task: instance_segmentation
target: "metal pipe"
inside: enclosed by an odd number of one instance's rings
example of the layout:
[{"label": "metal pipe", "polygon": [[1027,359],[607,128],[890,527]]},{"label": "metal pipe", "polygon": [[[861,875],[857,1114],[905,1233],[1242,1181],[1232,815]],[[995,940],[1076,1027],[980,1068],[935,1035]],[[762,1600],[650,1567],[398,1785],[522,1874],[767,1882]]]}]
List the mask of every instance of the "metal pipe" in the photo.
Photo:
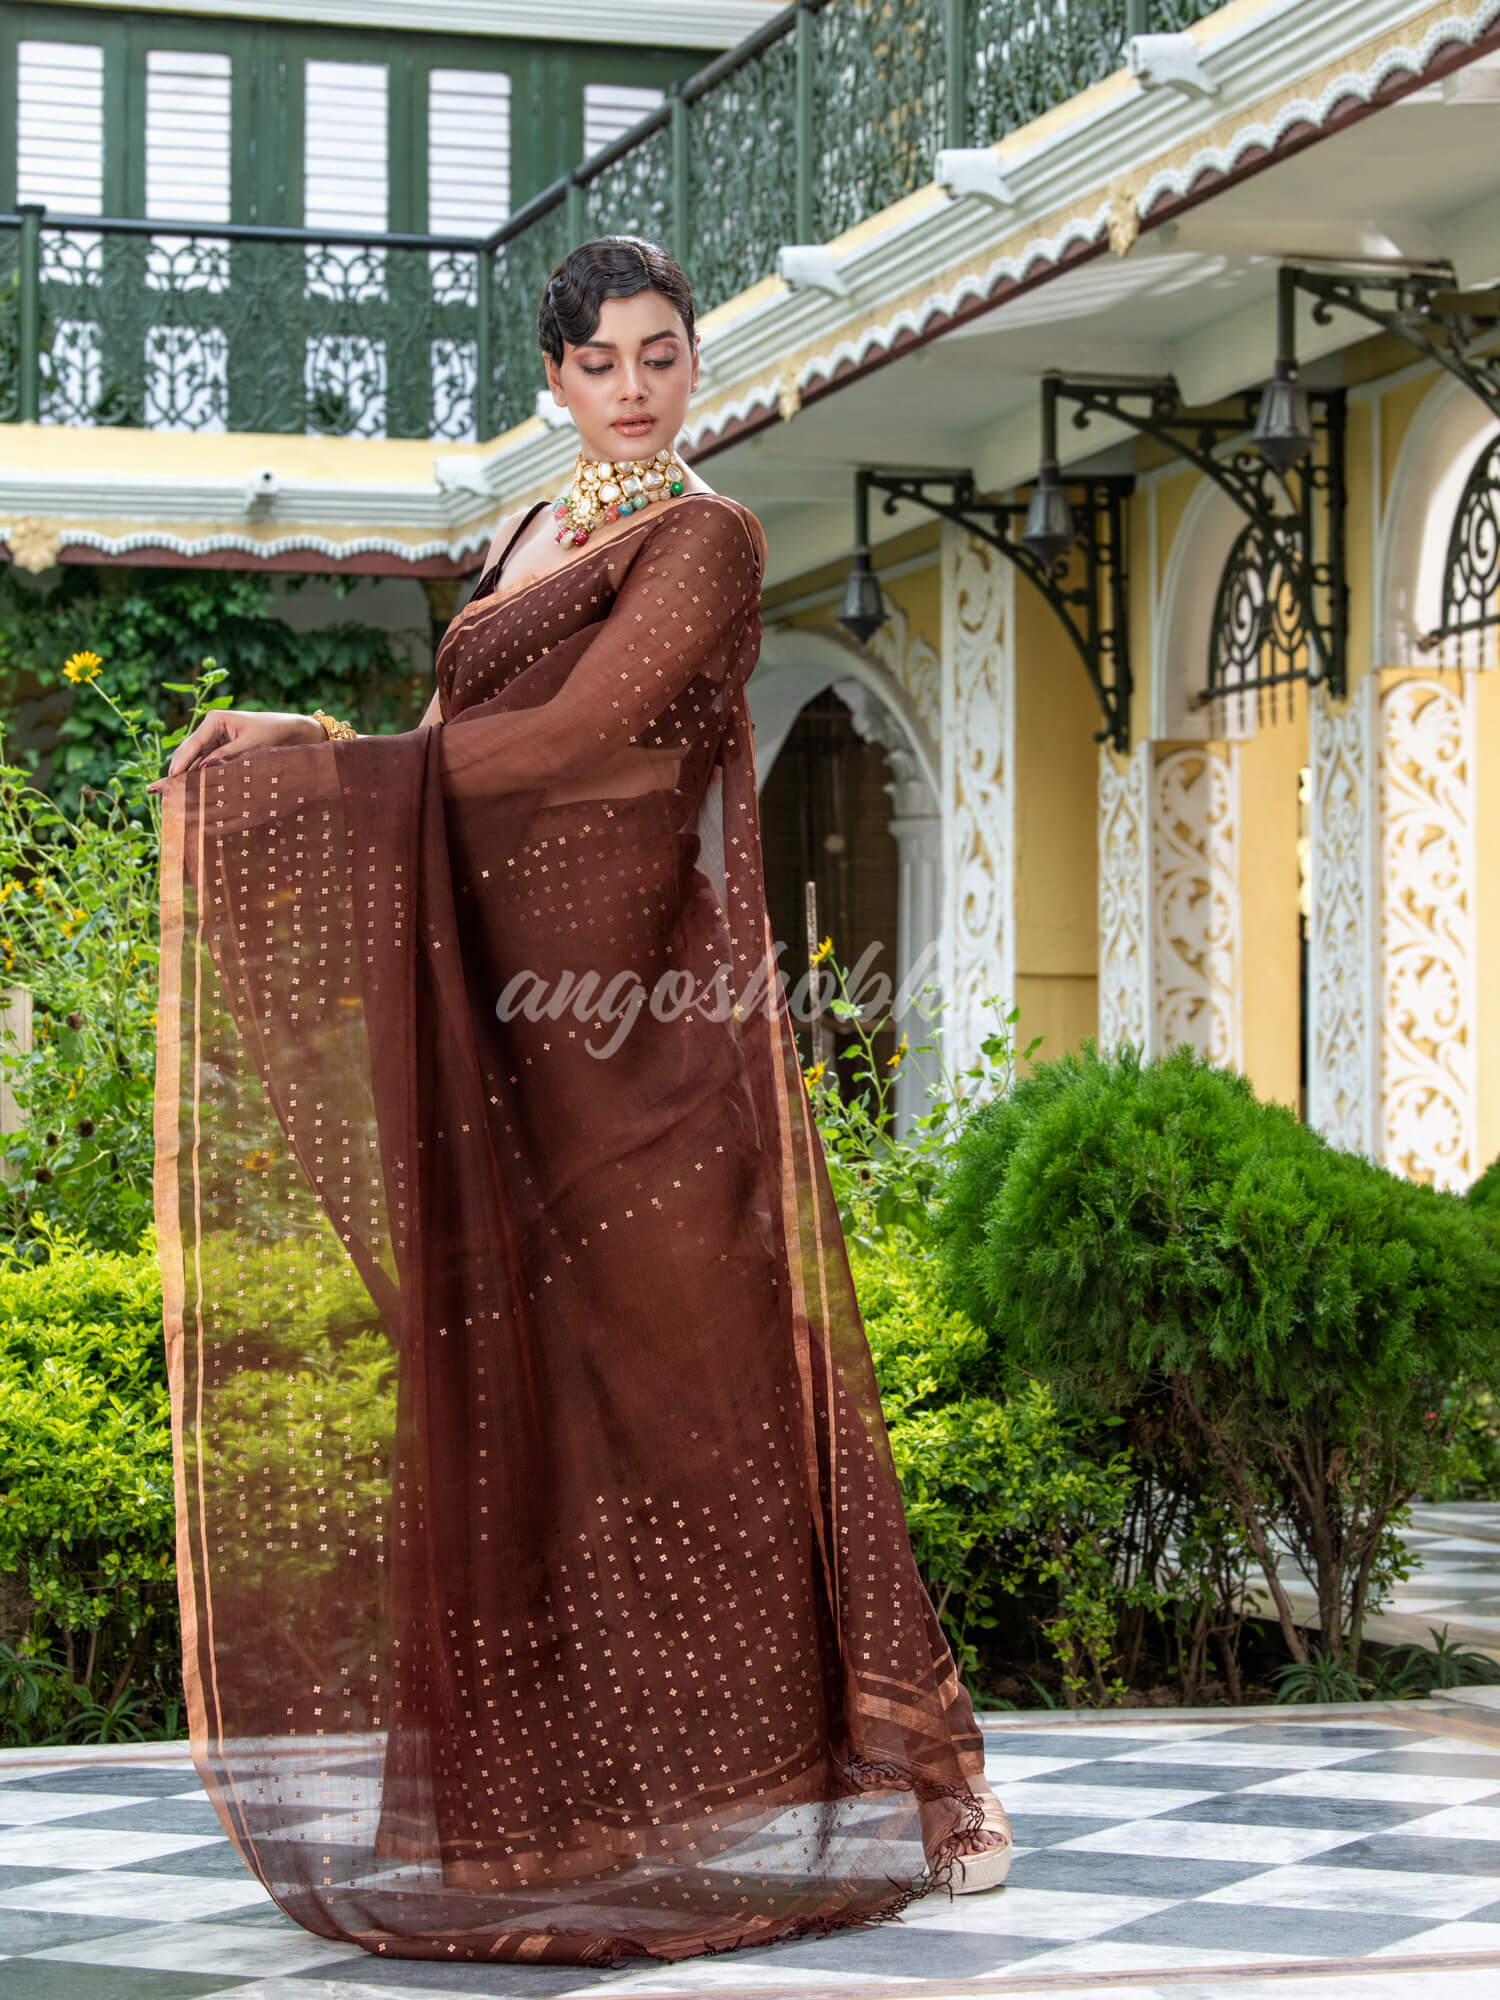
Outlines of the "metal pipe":
[{"label": "metal pipe", "polygon": [[39,422],[41,379],[41,226],[46,207],[40,204],[23,204],[19,212],[21,235],[18,307],[18,414],[21,422]]},{"label": "metal pipe", "polygon": [[688,105],[679,85],[674,85],[671,100],[671,146],[672,192],[670,238],[672,254],[679,265],[686,267],[690,260],[691,250],[690,216],[691,184],[689,142],[690,138]]},{"label": "metal pipe", "polygon": [[943,0],[945,97],[944,102],[944,144],[951,149],[963,148],[967,142],[967,45],[968,11],[967,0]]},{"label": "metal pipe", "polygon": [[798,243],[807,244],[815,240],[815,145],[813,71],[816,52],[814,10],[807,0],[798,0],[795,27],[795,238]]}]

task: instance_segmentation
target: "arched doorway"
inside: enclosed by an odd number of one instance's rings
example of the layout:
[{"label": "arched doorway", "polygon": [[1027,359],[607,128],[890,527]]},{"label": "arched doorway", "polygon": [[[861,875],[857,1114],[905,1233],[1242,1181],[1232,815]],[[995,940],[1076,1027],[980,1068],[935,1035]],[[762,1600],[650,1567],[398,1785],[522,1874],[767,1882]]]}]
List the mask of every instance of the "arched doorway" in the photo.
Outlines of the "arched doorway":
[{"label": "arched doorway", "polygon": [[[940,819],[932,770],[935,754],[904,690],[872,660],[833,636],[785,630],[769,632],[748,690],[754,726],[768,905],[787,988],[794,992],[807,966],[806,884],[814,884],[817,936],[832,936],[834,952],[872,1016],[893,1015],[875,1036],[875,1067],[884,1078],[905,1026],[911,1046],[929,1038],[918,1014],[903,1005],[902,982],[935,981],[941,862]],[[874,1094],[854,1073],[865,1068],[858,1039],[846,1025],[826,1020],[824,1057],[838,1065],[842,1094]],[[926,1102],[919,1066],[907,1051],[888,1101],[894,1135],[900,1136]],[[815,1061],[813,1023],[795,1022],[804,1063]]]}]

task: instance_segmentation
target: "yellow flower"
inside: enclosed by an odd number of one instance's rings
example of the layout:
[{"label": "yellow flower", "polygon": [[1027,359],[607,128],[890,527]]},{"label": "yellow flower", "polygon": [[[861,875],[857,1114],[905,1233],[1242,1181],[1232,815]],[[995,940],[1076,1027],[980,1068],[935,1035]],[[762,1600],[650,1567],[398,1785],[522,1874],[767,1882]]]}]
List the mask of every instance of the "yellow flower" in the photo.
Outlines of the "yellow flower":
[{"label": "yellow flower", "polygon": [[814,953],[811,963],[815,965],[821,963],[826,956],[832,951],[832,941],[831,936],[827,936],[821,942]]},{"label": "yellow flower", "polygon": [[900,1043],[892,1056],[887,1059],[887,1067],[895,1067],[907,1051],[908,1045],[907,1035],[903,1033]]},{"label": "yellow flower", "polygon": [[816,1086],[820,1081],[824,1073],[826,1066],[821,1060],[804,1073],[804,1079],[809,1088]]},{"label": "yellow flower", "polygon": [[63,670],[65,677],[74,684],[94,681],[103,666],[101,655],[86,649],[72,654],[64,663]]}]

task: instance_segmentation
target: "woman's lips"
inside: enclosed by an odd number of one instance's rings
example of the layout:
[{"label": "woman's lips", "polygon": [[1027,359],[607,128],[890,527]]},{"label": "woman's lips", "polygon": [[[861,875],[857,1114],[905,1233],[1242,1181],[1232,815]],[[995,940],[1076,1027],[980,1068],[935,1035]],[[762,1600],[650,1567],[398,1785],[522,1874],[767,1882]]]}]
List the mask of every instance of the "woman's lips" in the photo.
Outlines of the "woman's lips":
[{"label": "woman's lips", "polygon": [[617,420],[612,427],[627,435],[637,435],[654,428],[655,418],[637,418],[625,420]]}]

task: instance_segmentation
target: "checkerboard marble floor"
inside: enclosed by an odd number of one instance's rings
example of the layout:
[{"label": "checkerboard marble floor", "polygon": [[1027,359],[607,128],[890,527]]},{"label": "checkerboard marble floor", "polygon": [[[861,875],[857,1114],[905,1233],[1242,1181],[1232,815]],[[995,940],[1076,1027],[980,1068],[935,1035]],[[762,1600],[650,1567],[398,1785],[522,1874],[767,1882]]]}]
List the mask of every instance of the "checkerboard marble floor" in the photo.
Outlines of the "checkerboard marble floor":
[{"label": "checkerboard marble floor", "polygon": [[1240,1712],[1222,1721],[1184,1715],[986,1717],[989,1774],[1013,1816],[1017,1848],[1007,1888],[981,1897],[923,1899],[899,1923],[666,1967],[633,1965],[613,1972],[383,1961],[310,1935],[285,1918],[243,1869],[182,1755],[160,1746],[140,1754],[8,1753],[0,1760],[0,1991],[7,2000],[177,2000],[220,1994],[242,2000],[415,2000],[447,1995],[549,2000],[612,1989],[642,1995],[920,1996],[1081,1994],[1104,1989],[1175,1997],[1357,1995],[1359,2000],[1476,2000],[1500,1990],[1500,1708],[1449,1698],[1376,1710]]}]

